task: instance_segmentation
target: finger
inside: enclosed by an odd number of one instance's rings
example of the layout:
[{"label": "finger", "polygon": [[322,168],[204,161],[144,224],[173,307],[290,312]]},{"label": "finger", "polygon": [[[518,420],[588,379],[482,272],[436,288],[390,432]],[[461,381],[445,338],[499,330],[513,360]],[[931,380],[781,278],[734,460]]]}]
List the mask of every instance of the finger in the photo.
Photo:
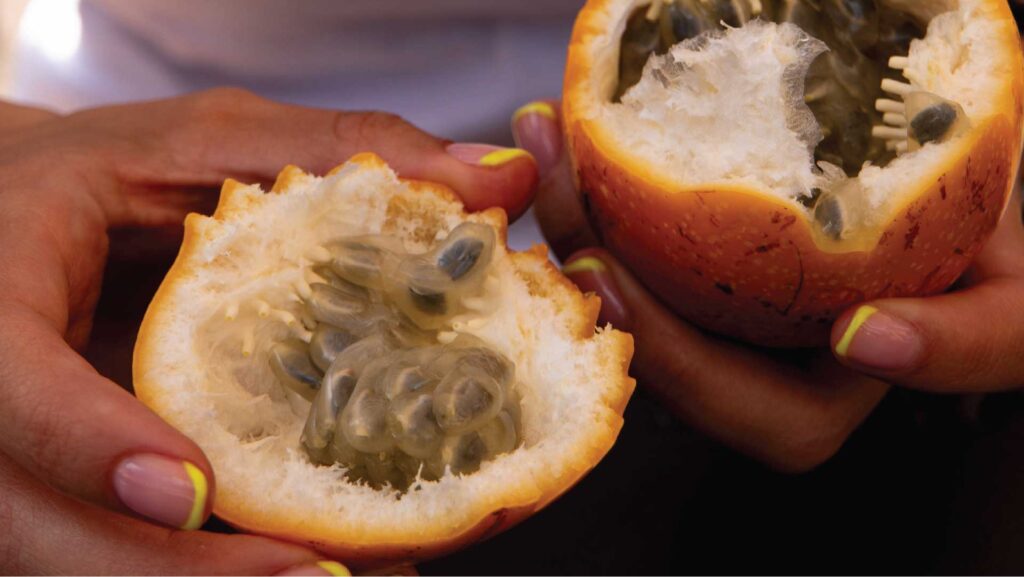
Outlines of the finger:
[{"label": "finger", "polygon": [[[87,285],[99,275],[94,268],[103,264],[104,243],[96,237],[84,207],[61,207],[44,198],[33,203],[47,218],[37,218],[28,206],[18,210],[18,203],[8,201],[0,218],[0,296],[0,341],[0,450],[45,482],[83,499],[143,515],[173,526],[197,526],[208,515],[214,480],[209,465],[199,448],[148,410],[128,393],[100,375],[68,345],[68,340],[82,342],[96,290]],[[128,466],[134,475],[117,477]],[[78,220],[69,215],[78,212]]]},{"label": "finger", "polygon": [[553,101],[536,101],[528,104],[517,110],[512,119],[512,129],[517,145],[527,150],[537,159],[540,181],[534,205],[535,213],[545,238],[558,257],[563,260],[576,251],[599,244],[585,214],[583,198],[576,187],[568,153],[564,145],[557,104]]},{"label": "finger", "polygon": [[832,344],[836,357],[846,365],[904,386],[941,392],[981,392],[1017,388],[1024,385],[1024,360],[1019,353],[1024,342],[1024,259],[1021,253],[1024,242],[1020,193],[1016,190],[995,233],[960,282],[964,289],[940,296],[912,299],[889,299],[865,304],[845,312],[833,326]]},{"label": "finger", "polygon": [[0,449],[40,479],[69,494],[119,510],[130,511],[173,527],[196,529],[209,514],[214,487],[212,471],[200,449],[115,384],[99,375],[64,342],[60,335],[37,314],[5,304],[0,311],[0,322],[4,327],[0,341]]},{"label": "finger", "polygon": [[177,531],[156,526],[71,499],[41,484],[0,454],[0,484],[5,488],[0,497],[0,548],[6,552],[0,558],[0,569],[5,574],[79,574],[92,575],[193,574],[206,575],[223,574],[268,575],[284,571],[297,574],[293,568],[303,568],[306,575],[330,575],[327,570],[316,571],[320,556],[309,549],[260,537]]},{"label": "finger", "polygon": [[0,102],[0,138],[5,137],[7,133],[59,117],[56,113],[41,108],[16,104],[8,102]]},{"label": "finger", "polygon": [[917,299],[889,299],[865,304],[846,312],[833,326],[832,343],[836,357],[844,364],[893,383],[913,388],[941,392],[982,392],[1019,388],[1024,382],[1024,314],[1024,281],[1016,278],[996,278],[962,291],[934,297]]},{"label": "finger", "polygon": [[1022,201],[1019,188],[1017,188],[1011,197],[1006,211],[995,231],[980,253],[971,264],[971,267],[960,281],[961,285],[971,285],[978,284],[985,279],[995,277],[1024,277],[1024,258],[1021,258],[1021,249],[1024,245],[1024,220],[1022,220]]},{"label": "finger", "polygon": [[601,320],[633,333],[636,351],[632,367],[641,385],[661,398],[676,414],[698,429],[747,454],[785,471],[802,471],[813,467],[832,456],[887,392],[886,384],[859,375],[813,353],[796,365],[780,361],[781,353],[764,353],[709,336],[677,319],[647,292],[625,268],[604,251],[591,249],[572,256],[564,271],[581,289],[595,291],[602,299]]},{"label": "finger", "polygon": [[218,89],[173,100],[82,112],[74,120],[90,126],[110,121],[109,115],[116,114],[119,122],[111,131],[126,148],[118,157],[118,173],[131,182],[212,186],[227,178],[270,181],[288,163],[322,174],[360,152],[376,152],[403,177],[437,182],[451,187],[463,200],[469,210],[480,210],[494,205],[505,209],[515,219],[530,203],[538,176],[533,158],[522,150],[465,144],[455,145],[422,131],[394,115],[376,112],[341,112],[279,104],[237,89]]}]

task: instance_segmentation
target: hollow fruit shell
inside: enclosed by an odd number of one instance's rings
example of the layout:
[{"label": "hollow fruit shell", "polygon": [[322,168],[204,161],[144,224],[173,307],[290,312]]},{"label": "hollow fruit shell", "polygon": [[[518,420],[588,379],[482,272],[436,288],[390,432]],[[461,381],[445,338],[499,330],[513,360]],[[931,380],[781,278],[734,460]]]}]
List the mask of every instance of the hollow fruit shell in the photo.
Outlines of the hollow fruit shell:
[{"label": "hollow fruit shell", "polygon": [[1000,58],[1012,65],[992,97],[999,113],[976,121],[968,133],[952,143],[940,166],[915,184],[888,220],[839,243],[819,234],[806,211],[750,186],[677,183],[647,166],[620,145],[613,131],[586,113],[600,104],[595,99],[611,93],[617,48],[607,42],[608,31],[623,27],[616,15],[629,13],[630,0],[590,0],[577,17],[569,51],[563,101],[563,122],[577,180],[591,221],[608,248],[634,271],[645,284],[683,318],[713,332],[770,347],[811,347],[827,345],[832,322],[844,309],[871,299],[933,295],[948,289],[980,251],[1004,212],[1020,162],[1024,81],[1020,42],[1010,9],[1004,0],[981,0],[978,14],[990,21],[992,33],[999,37]]}]

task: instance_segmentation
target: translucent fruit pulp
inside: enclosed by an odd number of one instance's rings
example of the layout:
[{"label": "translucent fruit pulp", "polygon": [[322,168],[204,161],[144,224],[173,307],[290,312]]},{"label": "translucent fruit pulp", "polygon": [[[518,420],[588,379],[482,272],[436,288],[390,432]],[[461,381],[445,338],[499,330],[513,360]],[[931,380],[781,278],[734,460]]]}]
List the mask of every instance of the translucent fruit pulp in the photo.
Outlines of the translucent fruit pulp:
[{"label": "translucent fruit pulp", "polygon": [[483,462],[515,448],[520,439],[519,399],[515,389],[515,365],[476,337],[464,334],[441,339],[441,329],[450,328],[454,317],[470,310],[467,301],[482,295],[497,236],[489,226],[467,222],[457,227],[431,251],[408,255],[396,241],[383,236],[345,238],[326,246],[330,259],[313,271],[327,282],[312,284],[304,305],[316,324],[308,345],[297,338],[276,343],[270,352],[270,368],[283,386],[312,402],[300,442],[311,460],[319,465],[342,465],[351,479],[405,491],[416,479],[435,480],[447,473],[464,474],[476,471]]},{"label": "translucent fruit pulp", "polygon": [[912,39],[922,37],[936,8],[887,0],[660,0],[634,9],[627,21],[620,45],[619,80],[613,100],[618,103],[626,92],[642,79],[645,69],[667,89],[688,69],[667,53],[671,47],[682,42],[698,51],[710,35],[719,34],[724,26],[738,27],[755,18],[796,25],[813,38],[824,42],[828,49],[814,59],[802,80],[802,98],[821,131],[801,132],[801,138],[813,152],[818,183],[812,190],[796,191],[796,199],[810,210],[819,231],[833,241],[851,238],[871,222],[873,208],[856,177],[867,163],[884,167],[897,155],[964,134],[971,124],[961,106],[898,80],[909,62],[906,57]]},{"label": "translucent fruit pulp", "polygon": [[641,6],[630,15],[621,42],[618,85],[613,98],[617,103],[628,89],[637,83],[651,54],[663,54],[677,43],[726,26],[737,27],[754,18],[777,22],[792,22],[830,48],[812,63],[805,80],[805,100],[821,127],[824,139],[815,144],[815,158],[842,168],[850,176],[856,176],[866,160],[882,167],[895,157],[895,152],[886,148],[885,142],[871,137],[872,126],[882,124],[882,114],[875,109],[875,101],[883,96],[881,85],[883,77],[897,78],[898,72],[888,68],[889,57],[906,55],[912,39],[923,36],[923,24],[907,14],[877,0],[667,0],[658,12],[650,5]]}]

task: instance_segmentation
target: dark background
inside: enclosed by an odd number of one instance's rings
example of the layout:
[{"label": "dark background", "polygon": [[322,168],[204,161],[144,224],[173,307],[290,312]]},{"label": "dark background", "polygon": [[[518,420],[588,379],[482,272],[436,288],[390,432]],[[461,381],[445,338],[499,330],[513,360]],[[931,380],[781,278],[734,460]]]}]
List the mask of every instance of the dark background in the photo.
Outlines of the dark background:
[{"label": "dark background", "polygon": [[[1024,565],[1024,394],[1018,392],[978,397],[942,396],[894,390],[833,459],[812,473],[796,476],[775,473],[690,430],[657,404],[640,387],[628,407],[621,436],[609,455],[570,492],[514,529],[451,556],[418,565],[423,574],[504,574],[827,573],[941,573],[1023,573]],[[124,384],[130,383],[130,350],[139,319],[171,260],[145,268],[134,258],[114,257],[107,274],[89,356],[101,372]],[[1010,2],[1019,21],[1024,12],[1020,2]],[[206,529],[229,530],[214,519]]]},{"label": "dark background", "polygon": [[422,574],[470,573],[755,574],[820,574],[1019,573],[1024,570],[1024,492],[1024,408],[1019,394],[991,396],[982,404],[981,419],[972,421],[960,410],[958,399],[891,394],[834,459],[812,473],[799,476],[779,475],[688,430],[641,391],[630,404],[620,441],[605,460],[571,492],[515,529],[453,556],[420,565]]}]

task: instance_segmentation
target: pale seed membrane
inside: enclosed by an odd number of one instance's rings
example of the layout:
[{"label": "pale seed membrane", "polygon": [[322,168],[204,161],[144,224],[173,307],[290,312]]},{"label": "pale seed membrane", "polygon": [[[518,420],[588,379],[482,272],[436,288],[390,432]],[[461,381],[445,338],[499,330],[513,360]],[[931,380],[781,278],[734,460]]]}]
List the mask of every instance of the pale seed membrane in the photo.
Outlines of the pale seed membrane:
[{"label": "pale seed membrane", "polygon": [[621,41],[618,87],[613,99],[617,102],[627,90],[639,81],[650,54],[664,54],[676,43],[728,27],[739,27],[754,19],[795,24],[811,36],[824,42],[830,49],[813,61],[805,81],[805,99],[822,129],[822,140],[815,144],[815,159],[840,167],[850,176],[856,176],[866,160],[883,166],[897,154],[886,148],[885,143],[871,137],[872,125],[882,124],[882,116],[874,107],[875,101],[883,96],[881,80],[899,76],[888,67],[889,58],[906,56],[911,40],[924,36],[924,25],[912,16],[876,0],[676,0],[659,3],[663,8],[652,14],[649,6],[640,6],[631,14]]},{"label": "pale seed membrane", "polygon": [[483,462],[514,449],[519,442],[519,399],[515,389],[515,364],[472,335],[451,333],[455,317],[480,306],[497,237],[490,226],[466,222],[456,228],[432,250],[422,254],[407,254],[395,240],[382,235],[348,238],[326,245],[326,261],[312,269],[324,282],[311,284],[302,304],[314,324],[308,344],[296,338],[274,344],[270,356],[271,368],[281,385],[312,402],[301,438],[302,447],[313,462],[322,465],[343,465],[350,480],[406,491],[417,479],[436,480],[448,472],[459,475],[475,472]]},{"label": "pale seed membrane", "polygon": [[841,241],[869,220],[867,197],[855,178],[867,163],[883,167],[902,153],[913,152],[930,143],[940,143],[964,133],[971,125],[961,106],[903,82],[903,72],[909,64],[907,56],[912,39],[924,37],[931,13],[891,0],[657,0],[650,4],[637,6],[629,16],[620,43],[618,84],[611,100],[618,103],[644,77],[645,69],[668,90],[689,68],[676,60],[670,49],[679,44],[696,51],[728,33],[723,30],[742,27],[757,20],[797,26],[809,36],[800,43],[825,43],[806,71],[801,68],[797,84],[802,87],[802,100],[814,117],[816,129],[800,136],[814,153],[814,171],[820,183],[812,189],[798,192],[798,200],[809,208],[822,234]]}]

